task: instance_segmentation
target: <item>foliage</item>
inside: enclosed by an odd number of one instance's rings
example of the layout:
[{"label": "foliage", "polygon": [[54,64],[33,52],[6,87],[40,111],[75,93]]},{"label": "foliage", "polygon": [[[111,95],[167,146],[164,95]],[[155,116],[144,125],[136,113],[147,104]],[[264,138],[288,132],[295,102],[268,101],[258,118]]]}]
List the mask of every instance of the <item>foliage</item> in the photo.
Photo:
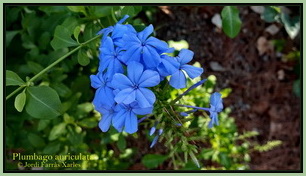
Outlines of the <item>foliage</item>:
[{"label": "foliage", "polygon": [[229,6],[225,6],[222,11],[221,13],[222,21],[222,27],[225,34],[231,38],[233,38],[237,36],[241,28],[241,21],[239,17],[239,11],[237,7]]},{"label": "foliage", "polygon": [[[98,51],[100,35],[95,35],[100,29],[113,25],[126,14],[130,15],[128,23],[143,30],[143,25],[137,15],[143,9],[139,6],[43,6],[10,6],[6,9],[6,51],[7,55],[6,88],[6,142],[7,170],[17,170],[17,161],[12,160],[12,154],[20,149],[22,154],[49,154],[72,155],[81,153],[90,156],[90,160],[76,161],[82,167],[74,167],[68,168],[44,167],[45,170],[121,170],[130,168],[135,162],[141,148],[138,148],[129,141],[136,141],[149,146],[149,141],[154,141],[154,136],[148,136],[148,129],[141,133],[130,135],[125,132],[118,133],[113,127],[106,133],[102,133],[97,125],[101,117],[91,103],[94,96],[94,90],[90,88],[89,75],[96,73],[98,66]],[[197,170],[199,165],[202,169],[211,169],[203,164],[208,160],[217,163],[219,169],[247,169],[251,150],[265,151],[277,146],[279,142],[270,143],[266,146],[253,145],[246,139],[256,134],[248,132],[242,135],[238,134],[233,118],[228,117],[231,109],[227,109],[218,116],[220,117],[220,126],[209,129],[207,126],[209,122],[209,116],[203,112],[196,112],[186,117],[179,117],[183,121],[179,124],[171,118],[164,120],[155,127],[159,129],[166,129],[158,139],[158,145],[164,145],[169,149],[157,154],[143,154],[140,161],[148,169],[154,169],[167,162],[175,169]],[[209,94],[213,92],[216,79],[214,76],[210,76],[204,86],[199,86],[191,91],[181,99],[179,103],[208,107],[209,103]],[[186,90],[167,89],[160,86],[155,89],[170,90],[156,99],[174,99]],[[150,128],[156,122],[150,118],[141,123],[141,127]],[[164,107],[160,106],[156,110],[159,119],[167,113]],[[145,14],[152,19],[152,8],[144,7]],[[223,99],[229,95],[230,89],[220,90]],[[188,87],[200,80],[187,81]],[[184,107],[177,107],[184,112],[190,109]],[[203,150],[196,145],[204,145]],[[165,128],[169,123],[172,128]],[[244,142],[240,145],[238,141]]]}]

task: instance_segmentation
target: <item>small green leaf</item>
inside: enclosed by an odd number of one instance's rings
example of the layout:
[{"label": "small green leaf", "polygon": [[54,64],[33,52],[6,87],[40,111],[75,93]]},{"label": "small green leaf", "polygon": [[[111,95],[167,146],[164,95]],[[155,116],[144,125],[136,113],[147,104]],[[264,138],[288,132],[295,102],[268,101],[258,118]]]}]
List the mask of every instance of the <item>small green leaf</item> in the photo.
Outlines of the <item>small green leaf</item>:
[{"label": "small green leaf", "polygon": [[70,11],[83,13],[86,17],[87,14],[86,13],[85,7],[83,6],[67,6],[67,7]]},{"label": "small green leaf", "polygon": [[42,153],[47,154],[54,154],[58,152],[60,148],[60,143],[56,142],[50,144],[48,144],[44,149]]},{"label": "small green leaf", "polygon": [[294,92],[296,96],[301,97],[301,86],[300,79],[296,80],[295,80],[293,84],[293,92]]},{"label": "small green leaf", "polygon": [[89,64],[90,62],[90,60],[88,56],[87,55],[85,50],[82,49],[78,51],[78,61],[80,65],[85,66]]},{"label": "small green leaf", "polygon": [[222,27],[225,34],[231,38],[233,38],[238,35],[239,32],[241,28],[241,21],[239,17],[239,12],[238,8],[231,6],[225,6],[222,11],[221,13],[222,19]]},{"label": "small green leaf", "polygon": [[36,118],[41,119],[52,119],[60,115],[61,102],[57,93],[52,88],[45,86],[41,86],[39,87],[31,87],[27,88],[27,102],[26,107],[25,107],[28,114]]},{"label": "small green leaf", "polygon": [[220,162],[220,164],[224,166],[224,167],[228,169],[231,165],[231,161],[227,154],[222,152],[219,154]]},{"label": "small green leaf", "polygon": [[23,109],[26,101],[26,94],[24,90],[23,92],[22,92],[16,96],[14,104],[16,109],[17,109],[18,112],[22,112]]},{"label": "small green leaf", "polygon": [[35,147],[41,147],[45,145],[45,143],[42,137],[38,136],[37,134],[31,133],[29,134],[27,135],[29,136],[27,136],[30,143]]},{"label": "small green leaf", "polygon": [[134,13],[135,15],[139,13],[142,9],[142,6],[133,6],[135,11]]},{"label": "small green leaf", "polygon": [[50,122],[50,120],[40,120],[38,124],[37,131],[42,131],[43,130],[47,127]]},{"label": "small green leaf", "polygon": [[121,134],[120,134],[117,144],[118,147],[121,152],[124,152],[126,147],[126,142],[125,137]]},{"label": "small green leaf", "polygon": [[91,6],[92,10],[94,14],[92,14],[98,18],[104,17],[110,15],[113,7],[111,6]]},{"label": "small green leaf", "polygon": [[96,127],[98,122],[97,121],[95,118],[88,118],[86,119],[85,119],[79,122],[79,125],[83,127],[89,128],[93,128]]},{"label": "small green leaf", "polygon": [[81,31],[81,29],[78,25],[74,30],[74,36],[78,43],[79,43],[79,42],[78,38]]},{"label": "small green leaf", "polygon": [[277,20],[276,19],[276,18],[279,13],[278,13],[276,9],[268,6],[266,8],[265,6],[264,14],[263,12],[262,17],[266,22],[271,23]]},{"label": "small green leaf", "polygon": [[6,70],[6,86],[9,86],[14,85],[12,86],[18,85],[20,86],[25,84],[25,83],[15,72],[8,70]]},{"label": "small green leaf", "polygon": [[13,38],[19,33],[20,33],[20,30],[16,30],[14,31],[6,31],[6,46],[7,48],[10,44]]},{"label": "small green leaf", "polygon": [[191,158],[198,168],[200,168],[200,165],[198,161],[193,152],[189,152],[189,154]]},{"label": "small green leaf", "polygon": [[54,49],[55,50],[67,47],[76,46],[78,45],[78,43],[72,39],[70,34],[71,34],[66,27],[60,25],[56,27],[53,40],[51,41],[51,45]]},{"label": "small green leaf", "polygon": [[121,11],[121,15],[124,16],[125,15],[129,15],[130,17],[134,16],[135,11],[133,6],[125,6]]},{"label": "small green leaf", "polygon": [[66,123],[63,122],[59,124],[54,126],[50,132],[48,140],[49,139],[51,141],[57,139],[58,137],[66,132]]},{"label": "small green leaf", "polygon": [[167,158],[167,156],[160,155],[156,154],[149,154],[145,155],[142,159],[142,164],[143,164],[149,169],[155,168],[159,165],[163,163]]}]

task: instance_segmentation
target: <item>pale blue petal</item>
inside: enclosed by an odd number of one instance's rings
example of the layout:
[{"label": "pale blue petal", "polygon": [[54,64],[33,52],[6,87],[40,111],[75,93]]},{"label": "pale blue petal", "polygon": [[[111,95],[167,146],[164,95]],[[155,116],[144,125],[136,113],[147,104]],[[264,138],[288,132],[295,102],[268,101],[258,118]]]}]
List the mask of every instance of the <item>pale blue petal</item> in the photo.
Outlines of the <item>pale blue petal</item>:
[{"label": "pale blue petal", "polygon": [[109,130],[111,123],[113,115],[114,114],[104,114],[102,117],[102,118],[99,123],[99,128],[100,128],[102,132],[107,132]]},{"label": "pale blue petal", "polygon": [[187,73],[189,77],[193,79],[199,76],[203,73],[203,68],[201,68],[190,65],[184,64],[186,65],[181,66],[181,69],[185,71],[187,72],[185,73]]},{"label": "pale blue petal", "polygon": [[128,49],[133,46],[141,47],[141,42],[137,36],[138,35],[132,34],[128,33],[130,34],[124,34],[122,38],[124,42],[124,46],[125,44],[124,48],[127,49]]},{"label": "pale blue petal", "polygon": [[132,87],[133,85],[133,83],[124,75],[120,73],[116,73],[113,77],[113,79],[111,83],[112,87],[115,89],[120,89],[120,90]]},{"label": "pale blue petal", "polygon": [[157,53],[156,49],[155,49],[152,47],[148,45],[147,45],[143,47],[142,60],[145,66],[150,69],[151,68],[156,68],[158,66],[161,61],[160,55]]},{"label": "pale blue petal", "polygon": [[99,66],[98,70],[100,71],[98,72],[103,72],[109,65],[109,63],[115,58],[112,56],[108,55],[104,55],[102,54],[100,58]]},{"label": "pale blue petal", "polygon": [[117,22],[117,24],[122,24],[128,17],[129,19],[129,15],[125,15],[124,17]]},{"label": "pale blue petal", "polygon": [[122,65],[118,59],[114,59],[111,61],[110,62],[107,69],[107,73],[106,73],[108,77],[112,77],[115,73],[123,73],[124,71]]},{"label": "pale blue petal", "polygon": [[142,47],[140,47],[135,45],[126,50],[120,59],[123,63],[127,64],[131,61],[135,61],[139,62],[141,57],[141,55]]},{"label": "pale blue petal", "polygon": [[136,97],[136,91],[132,88],[126,88],[128,89],[124,89],[119,92],[115,97],[115,101],[118,103],[130,104],[131,103],[135,101]]},{"label": "pale blue petal", "polygon": [[161,54],[167,52],[167,51],[169,48],[168,44],[165,42],[158,39],[154,37],[150,37],[146,40],[145,44],[148,45],[149,45],[155,48],[159,54]]},{"label": "pale blue petal", "polygon": [[143,65],[140,63],[135,61],[131,61],[131,63],[130,61],[127,67],[128,77],[134,84],[138,83],[141,76],[142,76],[143,70]]},{"label": "pale blue petal", "polygon": [[150,146],[151,149],[157,142],[159,137],[160,136],[157,136],[159,135],[155,136]]},{"label": "pale blue petal", "polygon": [[144,108],[152,107],[152,106],[154,103],[156,99],[155,95],[154,94],[151,90],[144,88],[139,88],[136,92],[136,99],[138,103],[139,107]]},{"label": "pale blue petal", "polygon": [[213,108],[214,106],[214,111],[219,112],[223,109],[222,98],[220,93],[216,92],[212,94],[210,98],[210,103]]},{"label": "pale blue petal", "polygon": [[91,85],[93,88],[97,89],[102,86],[104,86],[104,81],[98,78],[100,77],[96,76],[102,73],[98,73],[97,75],[90,75]]},{"label": "pale blue petal", "polygon": [[190,50],[186,49],[182,49],[177,57],[179,62],[181,63],[181,65],[185,64],[191,61],[194,55],[194,53]]},{"label": "pale blue petal", "polygon": [[125,123],[125,130],[123,130],[130,134],[137,132],[138,129],[137,116],[132,112],[130,110],[128,114],[130,114],[126,116]]},{"label": "pale blue petal", "polygon": [[114,104],[115,103],[114,98],[113,90],[111,88],[107,87],[102,87],[98,89],[97,90],[94,97],[93,102],[94,105],[96,110],[102,113],[103,113],[103,110],[99,110],[102,108],[107,107],[111,108]]},{"label": "pale blue petal", "polygon": [[143,108],[137,107],[139,108],[133,108],[132,110],[135,114],[140,115],[144,115],[151,114],[153,110],[153,109],[152,105],[151,107]]},{"label": "pale blue petal", "polygon": [[150,130],[149,135],[152,136],[156,130],[156,127],[154,125]]},{"label": "pale blue petal", "polygon": [[112,124],[117,131],[121,132],[123,130],[124,124],[126,118],[129,114],[129,112],[124,109],[121,109],[120,111],[113,116],[112,120]]},{"label": "pale blue petal", "polygon": [[186,78],[185,74],[181,71],[178,71],[172,75],[170,79],[170,82],[169,82],[171,86],[177,89],[185,88],[186,86]]},{"label": "pale blue petal", "polygon": [[139,41],[145,42],[145,41],[148,37],[151,33],[152,34],[154,29],[152,24],[151,24],[142,31],[138,33],[138,38],[141,40]]},{"label": "pale blue petal", "polygon": [[169,75],[173,74],[178,71],[180,65],[179,62],[178,62],[172,57],[165,55],[162,57],[162,61],[161,61],[164,66],[166,70]]},{"label": "pale blue petal", "polygon": [[160,74],[159,76],[158,72],[150,70],[145,70],[141,76],[138,83],[139,85],[139,87],[153,87],[159,84],[160,82]]}]

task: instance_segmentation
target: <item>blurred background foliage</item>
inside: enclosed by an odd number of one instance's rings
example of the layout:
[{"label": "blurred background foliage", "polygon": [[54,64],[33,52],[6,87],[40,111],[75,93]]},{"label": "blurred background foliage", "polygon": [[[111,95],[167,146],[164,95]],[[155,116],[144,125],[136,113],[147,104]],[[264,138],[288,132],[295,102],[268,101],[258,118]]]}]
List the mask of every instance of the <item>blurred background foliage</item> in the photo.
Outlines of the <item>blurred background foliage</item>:
[{"label": "blurred background foliage", "polygon": [[[154,137],[148,135],[148,130],[155,121],[149,119],[140,124],[140,130],[135,134],[119,133],[112,128],[108,133],[102,133],[98,127],[98,122],[101,118],[99,113],[95,111],[91,102],[95,91],[90,86],[89,75],[96,73],[98,62],[98,52],[99,40],[95,40],[82,48],[49,70],[34,81],[28,81],[59,58],[71,51],[80,44],[94,38],[100,29],[112,25],[126,14],[131,15],[127,22],[134,25],[136,29],[142,29],[144,25],[139,14],[144,15],[148,21],[153,21],[157,7],[147,6],[12,6],[6,6],[5,12],[6,22],[5,30],[6,40],[6,70],[14,71],[6,73],[15,81],[5,88],[8,95],[20,86],[27,87],[25,92],[21,92],[18,97],[14,96],[6,101],[5,135],[6,153],[6,169],[10,170],[25,169],[34,169],[18,167],[17,161],[12,160],[12,153],[31,154],[87,154],[91,156],[91,161],[76,161],[81,164],[81,168],[35,168],[47,170],[114,170],[137,169],[172,169],[195,170],[203,169],[224,170],[240,170],[249,169],[250,153],[254,151],[264,152],[280,145],[281,141],[271,141],[263,145],[252,143],[249,139],[257,135],[257,131],[246,131],[242,134],[238,133],[234,118],[229,116],[231,109],[227,108],[218,116],[220,125],[211,129],[206,128],[210,117],[205,113],[199,112],[187,116],[181,128],[187,129],[188,135],[176,129],[172,131],[166,131],[154,148],[150,150],[149,146]],[[211,74],[205,84],[193,90],[182,99],[182,103],[205,107],[209,106],[209,96],[214,90],[217,78]],[[43,106],[39,113],[41,105],[35,102],[35,96],[44,98],[53,107],[57,107],[59,111],[54,114],[44,111]],[[188,42],[184,41],[177,42],[169,41],[169,45],[177,49],[188,48]],[[220,90],[224,99],[231,93],[231,88]],[[185,90],[172,90],[170,94],[172,99]],[[188,82],[189,86],[200,80],[200,78]],[[191,160],[185,156],[192,150]],[[198,161],[200,168],[195,165]],[[194,63],[199,67],[199,63]]]}]

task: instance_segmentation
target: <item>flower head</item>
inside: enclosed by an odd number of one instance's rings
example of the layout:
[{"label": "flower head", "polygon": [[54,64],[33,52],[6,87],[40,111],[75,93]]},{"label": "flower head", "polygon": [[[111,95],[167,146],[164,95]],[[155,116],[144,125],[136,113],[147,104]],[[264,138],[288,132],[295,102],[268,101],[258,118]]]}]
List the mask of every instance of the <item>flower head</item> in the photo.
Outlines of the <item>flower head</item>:
[{"label": "flower head", "polygon": [[137,100],[138,105],[143,108],[150,107],[152,106],[156,99],[155,94],[150,90],[146,87],[153,87],[160,83],[160,79],[159,75],[156,71],[148,70],[144,70],[143,65],[137,62],[133,61],[128,64],[127,68],[128,76],[118,73],[113,76],[112,85],[114,89],[119,89],[119,91],[115,97],[115,101],[120,104],[120,103],[129,104]]},{"label": "flower head", "polygon": [[124,130],[126,132],[131,134],[136,132],[138,130],[138,126],[137,115],[146,115],[152,113],[153,107],[144,108],[140,108],[137,103],[138,102],[134,102],[128,105],[124,104],[119,104],[115,107],[115,111],[118,112],[113,116],[112,121],[113,126],[120,132]]},{"label": "flower head", "polygon": [[102,72],[106,70],[107,69],[106,75],[109,77],[113,76],[116,73],[123,73],[123,68],[122,64],[120,60],[122,56],[122,52],[119,48],[115,48],[114,45],[113,41],[110,37],[106,37],[103,44],[100,48],[100,54],[99,56],[100,60],[99,71]]},{"label": "flower head", "polygon": [[156,68],[161,61],[160,54],[173,51],[173,50],[169,49],[169,48],[166,42],[163,42],[154,37],[149,37],[153,32],[153,27],[154,26],[150,25],[147,27],[142,31],[136,34],[123,35],[122,39],[123,39],[125,45],[124,48],[126,51],[123,56],[123,62],[127,64],[131,61],[135,61],[140,62],[144,65],[146,69],[149,68],[149,69]]},{"label": "flower head", "polygon": [[182,49],[177,57],[175,57],[176,60],[179,64],[179,68],[176,72],[171,75],[170,81],[170,85],[175,88],[178,89],[187,87],[186,86],[186,77],[183,71],[184,70],[191,79],[193,79],[199,76],[203,73],[203,69],[190,65],[186,64],[192,60],[194,53],[190,50],[186,49]]},{"label": "flower head", "polygon": [[209,128],[211,128],[215,123],[215,125],[219,125],[218,120],[218,113],[222,111],[223,107],[222,98],[221,99],[221,94],[217,92],[216,92],[212,94],[210,98],[210,109],[209,109],[211,120],[209,123]]}]

